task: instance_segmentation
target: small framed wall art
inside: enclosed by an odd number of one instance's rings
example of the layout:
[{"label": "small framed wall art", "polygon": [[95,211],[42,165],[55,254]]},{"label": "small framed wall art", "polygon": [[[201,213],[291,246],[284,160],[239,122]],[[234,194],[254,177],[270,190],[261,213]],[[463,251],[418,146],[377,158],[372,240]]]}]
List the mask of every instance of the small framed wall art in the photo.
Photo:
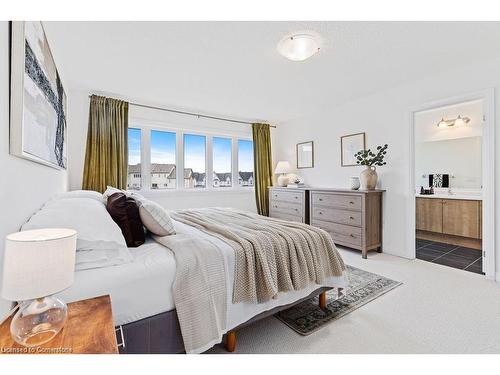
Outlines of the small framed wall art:
[{"label": "small framed wall art", "polygon": [[361,133],[357,133],[343,136],[341,136],[341,167],[350,166],[357,166],[355,154],[359,151],[365,149],[365,132]]},{"label": "small framed wall art", "polygon": [[314,141],[307,141],[309,142],[298,143],[296,147],[297,157],[297,169],[308,168],[314,168]]}]

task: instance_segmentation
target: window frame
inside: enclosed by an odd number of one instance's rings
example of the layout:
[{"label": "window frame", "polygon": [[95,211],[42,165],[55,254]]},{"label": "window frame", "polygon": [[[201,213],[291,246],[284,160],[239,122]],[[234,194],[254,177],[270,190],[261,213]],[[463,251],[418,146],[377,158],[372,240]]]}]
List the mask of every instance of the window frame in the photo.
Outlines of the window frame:
[{"label": "window frame", "polygon": [[[238,156],[238,140],[253,141],[252,137],[207,130],[203,131],[186,128],[179,128],[169,124],[144,124],[139,121],[130,121],[128,128],[140,129],[141,139],[141,189],[136,191],[157,194],[169,194],[177,192],[184,192],[201,193],[206,192],[253,191],[255,186],[240,186],[238,182],[239,175],[238,168],[239,163]],[[172,189],[151,189],[151,131],[171,132],[176,134],[176,187]],[[184,183],[184,134],[205,136],[205,155],[206,175],[205,188],[185,188]],[[222,188],[213,186],[213,137],[231,139],[231,146],[232,186]]]}]

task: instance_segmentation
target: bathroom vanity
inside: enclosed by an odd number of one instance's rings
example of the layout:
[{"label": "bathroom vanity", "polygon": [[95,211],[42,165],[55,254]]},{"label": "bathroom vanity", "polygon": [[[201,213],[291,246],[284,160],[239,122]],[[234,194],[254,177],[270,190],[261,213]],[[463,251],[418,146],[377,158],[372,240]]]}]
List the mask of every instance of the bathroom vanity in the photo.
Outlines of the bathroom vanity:
[{"label": "bathroom vanity", "polygon": [[482,228],[482,201],[481,196],[475,195],[465,195],[438,194],[434,195],[416,195],[416,238],[448,243],[481,250]]}]

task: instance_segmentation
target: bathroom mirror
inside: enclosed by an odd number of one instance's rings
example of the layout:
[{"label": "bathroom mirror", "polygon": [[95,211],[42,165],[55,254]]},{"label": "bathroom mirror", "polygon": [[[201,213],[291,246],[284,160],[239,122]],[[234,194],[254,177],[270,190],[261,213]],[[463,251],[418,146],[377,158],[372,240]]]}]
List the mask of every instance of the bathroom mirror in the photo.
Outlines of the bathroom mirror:
[{"label": "bathroom mirror", "polygon": [[[421,142],[415,144],[415,179],[417,186],[431,187],[433,180],[435,187],[476,189],[480,189],[482,184],[482,160],[481,155],[482,137],[469,137],[464,138],[435,141]],[[434,181],[435,175],[440,181]]]}]

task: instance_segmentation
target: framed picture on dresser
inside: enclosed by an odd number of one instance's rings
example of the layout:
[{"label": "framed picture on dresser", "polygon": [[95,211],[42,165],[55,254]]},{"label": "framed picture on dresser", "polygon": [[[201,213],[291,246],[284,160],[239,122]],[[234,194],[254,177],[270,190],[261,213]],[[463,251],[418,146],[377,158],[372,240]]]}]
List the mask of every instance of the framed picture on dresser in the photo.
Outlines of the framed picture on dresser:
[{"label": "framed picture on dresser", "polygon": [[365,133],[364,132],[341,136],[341,167],[352,166],[357,166],[355,154],[359,151],[365,149]]}]

